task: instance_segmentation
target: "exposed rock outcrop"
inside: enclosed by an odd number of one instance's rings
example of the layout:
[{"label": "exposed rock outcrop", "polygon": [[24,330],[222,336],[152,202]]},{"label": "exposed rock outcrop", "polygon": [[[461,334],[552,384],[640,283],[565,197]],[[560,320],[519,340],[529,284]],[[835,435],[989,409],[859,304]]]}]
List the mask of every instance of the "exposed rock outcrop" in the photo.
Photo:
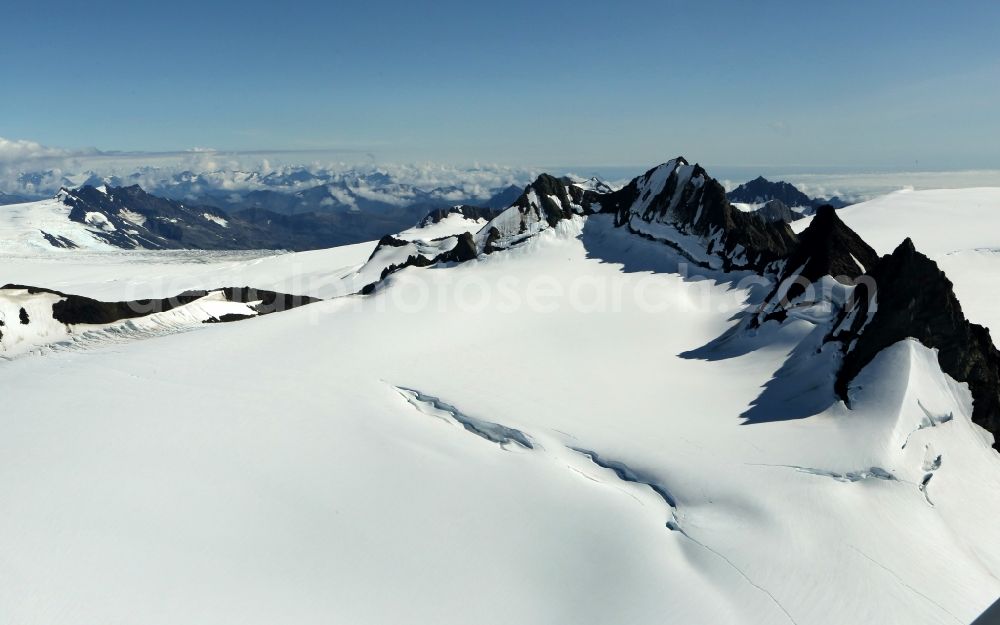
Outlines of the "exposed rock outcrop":
[{"label": "exposed rock outcrop", "polygon": [[759,217],[765,221],[770,223],[777,222],[789,223],[801,218],[802,214],[792,211],[783,201],[774,199],[767,202],[762,206],[754,211]]},{"label": "exposed rock outcrop", "polygon": [[[770,264],[787,256],[796,243],[796,237],[786,223],[767,223],[756,214],[739,211],[727,200],[724,188],[699,165],[691,165],[681,156],[644,173],[618,191],[602,196],[601,202],[604,212],[615,212],[616,225],[627,228],[634,233],[672,245],[698,264],[726,270],[747,269],[763,272]],[[698,240],[692,245],[686,245],[685,237],[693,237]]]},{"label": "exposed rock outcrop", "polygon": [[762,304],[753,325],[772,319],[784,320],[789,308],[813,285],[826,276],[846,285],[853,286],[860,277],[880,260],[876,251],[839,218],[831,205],[820,207],[808,227],[799,234],[796,245],[785,261],[775,281],[775,285]]},{"label": "exposed rock outcrop", "polygon": [[287,310],[319,301],[313,297],[286,294],[248,287],[227,287],[213,291],[199,290],[187,291],[169,298],[120,301],[102,301],[91,298],[37,287],[9,284],[1,287],[0,291],[24,290],[30,295],[46,293],[60,298],[52,304],[52,318],[65,325],[94,325],[107,324],[169,311],[205,297],[212,292],[221,291],[226,301],[252,304],[258,316]]},{"label": "exposed rock outcrop", "polygon": [[246,245],[240,238],[243,233],[229,229],[227,216],[218,209],[200,206],[194,207],[148,194],[137,185],[126,187],[99,188],[87,185],[75,190],[63,189],[57,197],[70,208],[69,220],[91,226],[94,236],[114,246],[123,248],[166,249],[192,248],[197,249],[237,249]]},{"label": "exposed rock outcrop", "polygon": [[529,185],[513,205],[492,219],[477,235],[477,248],[484,253],[490,253],[511,247],[575,215],[592,214],[603,210],[602,201],[607,195],[588,188],[584,188],[565,179],[556,178],[547,174],[542,174]]},{"label": "exposed rock outcrop", "polygon": [[845,312],[829,338],[844,343],[845,355],[836,379],[836,391],[846,400],[849,383],[882,350],[899,341],[912,337],[928,347],[938,349],[938,360],[942,371],[958,381],[968,383],[974,402],[972,420],[992,433],[1000,441],[1000,354],[994,345],[988,329],[967,320],[955,295],[952,284],[934,261],[917,251],[909,238],[890,255],[882,257],[867,274],[874,280],[874,287],[858,285],[863,290]]}]

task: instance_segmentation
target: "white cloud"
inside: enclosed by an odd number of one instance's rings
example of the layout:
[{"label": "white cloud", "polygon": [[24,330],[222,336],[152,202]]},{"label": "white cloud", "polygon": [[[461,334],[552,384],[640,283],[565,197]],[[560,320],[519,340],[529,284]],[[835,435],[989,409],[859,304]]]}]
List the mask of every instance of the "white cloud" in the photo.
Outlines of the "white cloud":
[{"label": "white cloud", "polygon": [[0,136],[0,163],[22,163],[46,159],[60,159],[74,156],[74,152],[66,149],[45,146],[33,141],[7,139]]}]

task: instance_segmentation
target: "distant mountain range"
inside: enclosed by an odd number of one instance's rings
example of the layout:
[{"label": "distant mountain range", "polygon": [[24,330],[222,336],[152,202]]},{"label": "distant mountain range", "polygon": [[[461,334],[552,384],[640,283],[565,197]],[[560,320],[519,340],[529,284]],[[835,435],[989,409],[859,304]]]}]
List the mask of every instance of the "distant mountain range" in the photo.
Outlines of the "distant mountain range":
[{"label": "distant mountain range", "polygon": [[[464,205],[495,209],[506,208],[515,202],[524,188],[535,176],[519,170],[498,175],[490,170],[456,170],[437,175],[376,170],[337,170],[315,167],[297,166],[268,171],[215,170],[199,172],[188,170],[173,172],[146,167],[126,175],[101,176],[93,172],[69,174],[56,170],[22,173],[0,193],[0,204],[12,204],[48,198],[60,188],[75,189],[90,186],[111,188],[139,186],[149,194],[190,205],[215,207],[231,215],[253,208],[247,217],[250,221],[260,223],[265,210],[267,215],[332,214],[364,214],[376,222],[386,220],[393,223],[408,224],[435,210]],[[727,194],[729,201],[759,209],[770,203],[760,214],[768,220],[789,221],[810,213],[819,206],[827,203],[839,208],[849,204],[840,198],[811,198],[789,183],[759,177],[741,185]],[[611,191],[612,186],[596,177],[580,184],[596,191]],[[362,226],[354,220],[345,218],[356,230]]]},{"label": "distant mountain range", "polygon": [[[137,184],[121,185],[123,178],[89,176],[80,188],[62,188],[54,200],[43,200],[36,209],[51,208],[49,212],[36,213],[33,221],[52,225],[39,227],[38,232],[53,247],[89,246],[95,240],[104,245],[126,249],[282,249],[294,251],[325,248],[378,239],[388,232],[399,232],[428,219],[440,219],[458,205],[468,214],[489,220],[502,209],[524,202],[524,188],[513,184],[484,192],[457,184],[426,191],[382,172],[342,174],[318,173],[302,168],[264,175],[248,172],[197,174],[184,171],[156,184],[163,194],[153,194]],[[788,222],[813,213],[818,206],[831,202],[836,208],[845,204],[837,199],[811,198],[789,183],[769,181],[760,177],[727,193],[724,199],[768,222]],[[536,180],[551,179],[553,188],[572,188],[588,194],[612,194],[617,188],[597,178],[582,180],[549,177]],[[84,229],[61,231],[58,215],[68,209],[67,219]],[[21,204],[28,198],[3,194],[0,203]],[[27,185],[42,181],[42,173],[24,180]],[[326,184],[309,186],[323,178]],[[242,185],[243,191],[226,189]],[[141,178],[141,171],[128,179]]]},{"label": "distant mountain range", "polygon": [[[86,185],[76,190],[63,189],[54,199],[23,205],[36,211],[32,222],[39,224],[39,233],[53,247],[71,248],[88,246],[95,239],[103,245],[125,249],[205,249],[218,250],[267,249],[304,250],[325,248],[376,239],[386,232],[396,232],[412,226],[434,211],[418,204],[402,207],[384,206],[363,211],[347,211],[333,210],[287,214],[260,208],[250,208],[228,213],[216,207],[164,198],[147,193],[140,186],[116,187]],[[60,226],[76,225],[76,230],[61,233]],[[64,214],[67,223],[59,224],[59,214]],[[58,227],[46,229],[52,222]]]},{"label": "distant mountain range", "polygon": [[25,172],[5,184],[7,196],[0,192],[0,203],[7,204],[47,198],[62,188],[140,186],[149,193],[168,199],[218,207],[228,211],[257,208],[285,214],[325,211],[359,212],[386,211],[413,206],[415,212],[427,212],[432,209],[463,203],[483,206],[502,207],[514,200],[531,177],[525,172],[467,170],[391,173],[387,171],[338,170],[310,167],[288,167],[269,172],[221,170],[198,172],[187,170],[176,172],[145,168],[126,175],[102,175],[92,172],[70,174],[57,170]]}]

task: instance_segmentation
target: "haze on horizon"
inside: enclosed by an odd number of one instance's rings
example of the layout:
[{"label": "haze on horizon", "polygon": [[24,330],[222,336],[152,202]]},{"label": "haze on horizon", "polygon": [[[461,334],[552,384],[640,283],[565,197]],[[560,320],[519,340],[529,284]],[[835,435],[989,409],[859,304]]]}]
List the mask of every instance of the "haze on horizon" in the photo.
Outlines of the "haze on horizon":
[{"label": "haze on horizon", "polygon": [[745,3],[638,2],[623,6],[592,2],[507,3],[484,6],[448,1],[424,7],[402,2],[294,3],[277,11],[264,2],[174,2],[151,7],[116,1],[79,4],[57,0],[42,13],[25,2],[6,7],[9,27],[0,41],[0,80],[8,95],[0,102],[0,161],[34,157],[27,145],[85,154],[90,149],[158,154],[204,147],[225,151],[324,153],[346,160],[428,161],[457,163],[650,165],[680,153],[706,164],[924,169],[1000,168],[1000,120],[994,104],[1000,99],[1000,4],[976,1],[948,7],[922,2],[841,3],[821,6],[791,2]]}]

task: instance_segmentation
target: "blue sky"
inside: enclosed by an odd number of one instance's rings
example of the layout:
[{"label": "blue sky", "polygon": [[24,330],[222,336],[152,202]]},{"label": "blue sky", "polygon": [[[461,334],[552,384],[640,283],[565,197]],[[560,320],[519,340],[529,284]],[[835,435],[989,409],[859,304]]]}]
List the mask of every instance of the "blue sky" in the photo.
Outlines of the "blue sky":
[{"label": "blue sky", "polygon": [[733,165],[785,165],[947,169],[1000,166],[1000,2],[858,2],[504,2],[485,5],[445,1],[423,6],[410,2],[59,2],[6,4],[0,48],[0,136],[74,148],[93,146],[103,150],[165,151],[204,147],[226,150],[329,150],[348,159],[373,154],[378,160],[546,164],[650,164],[680,154],[705,163]]}]

